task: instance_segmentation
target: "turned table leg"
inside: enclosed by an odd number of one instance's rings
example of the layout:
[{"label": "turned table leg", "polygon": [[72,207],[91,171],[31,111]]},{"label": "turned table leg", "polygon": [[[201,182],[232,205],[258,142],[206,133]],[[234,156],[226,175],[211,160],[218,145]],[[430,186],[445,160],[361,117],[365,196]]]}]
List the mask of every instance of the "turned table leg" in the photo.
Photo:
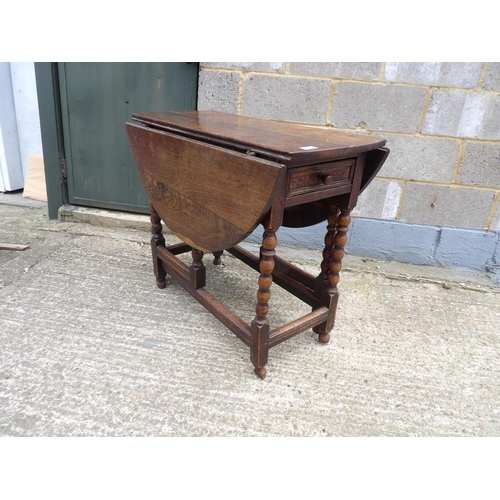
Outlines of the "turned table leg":
[{"label": "turned table leg", "polygon": [[251,324],[251,360],[255,368],[255,372],[262,380],[266,375],[266,370],[265,366],[268,360],[269,342],[269,322],[267,316],[269,309],[268,301],[270,297],[270,288],[272,284],[272,273],[275,264],[274,260],[275,250],[277,239],[275,235],[276,230],[267,229],[264,233],[261,251],[260,266],[260,275],[258,281],[259,288],[257,294],[256,315]]},{"label": "turned table leg", "polygon": [[335,244],[334,240],[336,232],[339,210],[337,207],[333,207],[332,212],[329,214],[328,219],[327,232],[324,239],[325,246],[322,254],[321,271],[316,279],[315,286],[316,297],[321,298],[326,285],[326,280],[328,272],[328,267],[332,252]]},{"label": "turned table leg", "polygon": [[329,316],[327,321],[313,328],[313,331],[319,335],[318,341],[322,343],[328,343],[330,339],[330,332],[333,328],[334,324],[339,295],[337,285],[340,279],[340,271],[342,267],[342,260],[345,254],[344,249],[347,242],[347,238],[346,234],[351,220],[350,215],[351,210],[347,209],[340,209],[340,213],[338,207],[333,207],[332,212],[328,218],[327,234],[325,237],[325,248],[323,252],[323,260],[321,266],[322,273],[318,276],[316,283],[316,293],[321,299],[323,305],[329,308]]},{"label": "turned table leg", "polygon": [[151,233],[152,231],[151,245],[153,261],[154,273],[156,277],[157,285],[160,288],[166,288],[166,273],[157,254],[157,246],[165,246],[165,240],[162,233],[162,228],[161,219],[152,204],[150,206]]}]

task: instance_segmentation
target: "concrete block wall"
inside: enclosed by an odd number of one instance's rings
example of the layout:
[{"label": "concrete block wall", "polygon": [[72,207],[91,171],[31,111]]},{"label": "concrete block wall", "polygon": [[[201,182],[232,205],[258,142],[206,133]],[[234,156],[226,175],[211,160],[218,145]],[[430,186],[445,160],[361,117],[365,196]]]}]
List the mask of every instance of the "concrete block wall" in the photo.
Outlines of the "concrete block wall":
[{"label": "concrete block wall", "polygon": [[[497,243],[487,262],[473,264],[483,268],[494,262],[500,246],[498,235],[500,231],[500,63],[404,63],[382,62],[356,63],[213,63],[200,63],[199,97],[198,109],[220,111],[384,137],[392,152],[379,175],[361,197],[353,214],[357,219],[374,219],[381,234],[394,234],[395,229],[408,237],[422,237],[421,232],[428,228],[427,235],[432,242],[426,262],[446,264],[439,245],[453,246],[453,235],[442,240],[440,228],[451,228],[466,231],[459,236],[458,246],[466,248],[462,239],[475,232],[488,233],[484,239],[490,249],[492,239]],[[409,230],[412,224],[423,228],[417,231]],[[471,246],[479,244],[471,237]],[[406,260],[404,255],[395,258]],[[462,264],[468,259],[463,255]]]}]

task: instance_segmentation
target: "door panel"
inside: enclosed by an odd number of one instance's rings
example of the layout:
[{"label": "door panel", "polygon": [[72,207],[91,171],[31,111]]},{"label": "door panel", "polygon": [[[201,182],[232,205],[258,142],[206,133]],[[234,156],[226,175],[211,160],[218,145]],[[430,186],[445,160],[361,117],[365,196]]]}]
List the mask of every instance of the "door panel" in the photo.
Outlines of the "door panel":
[{"label": "door panel", "polygon": [[80,205],[115,209],[147,214],[149,202],[132,157],[125,129],[125,122],[131,120],[132,113],[159,110],[195,110],[197,98],[198,63],[59,63],[62,113],[67,172],[69,203]]}]

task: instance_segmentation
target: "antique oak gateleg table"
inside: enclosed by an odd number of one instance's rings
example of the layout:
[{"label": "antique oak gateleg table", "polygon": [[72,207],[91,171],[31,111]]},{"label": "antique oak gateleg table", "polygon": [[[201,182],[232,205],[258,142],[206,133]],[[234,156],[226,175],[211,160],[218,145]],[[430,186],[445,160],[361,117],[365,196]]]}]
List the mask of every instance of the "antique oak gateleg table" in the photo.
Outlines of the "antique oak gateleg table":
[{"label": "antique oak gateleg table", "polygon": [[[166,272],[181,285],[250,348],[250,356],[257,375],[264,379],[270,348],[312,327],[321,343],[328,343],[334,323],[339,293],[337,288],[351,212],[359,196],[380,169],[389,152],[383,139],[293,124],[207,111],[137,113],[132,116],[136,123],[127,123],[126,127],[132,152],[151,204],[153,265],[158,287],[165,288]],[[205,288],[204,252],[213,252],[215,264],[219,264],[224,249],[259,272],[256,315],[249,325],[217,300]],[[280,227],[307,227],[327,220],[327,229],[320,274],[314,277],[275,255],[276,233]],[[271,285],[273,281],[312,307],[312,312],[288,324],[271,330],[267,316]],[[261,223],[264,231],[259,258],[238,246]],[[162,233],[161,219],[183,243],[166,246]],[[189,267],[175,256],[191,251],[192,262]]]}]

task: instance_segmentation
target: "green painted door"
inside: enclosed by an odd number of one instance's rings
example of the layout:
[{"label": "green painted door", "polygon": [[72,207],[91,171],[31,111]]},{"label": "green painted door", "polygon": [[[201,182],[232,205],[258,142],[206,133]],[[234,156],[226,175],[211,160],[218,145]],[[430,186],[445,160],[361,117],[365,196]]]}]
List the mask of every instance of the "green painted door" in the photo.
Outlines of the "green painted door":
[{"label": "green painted door", "polygon": [[148,212],[149,201],[141,183],[129,146],[124,123],[131,120],[132,113],[148,111],[173,110],[195,110],[197,99],[198,63],[59,63],[62,120],[67,173],[68,200],[71,204],[143,213]]}]

